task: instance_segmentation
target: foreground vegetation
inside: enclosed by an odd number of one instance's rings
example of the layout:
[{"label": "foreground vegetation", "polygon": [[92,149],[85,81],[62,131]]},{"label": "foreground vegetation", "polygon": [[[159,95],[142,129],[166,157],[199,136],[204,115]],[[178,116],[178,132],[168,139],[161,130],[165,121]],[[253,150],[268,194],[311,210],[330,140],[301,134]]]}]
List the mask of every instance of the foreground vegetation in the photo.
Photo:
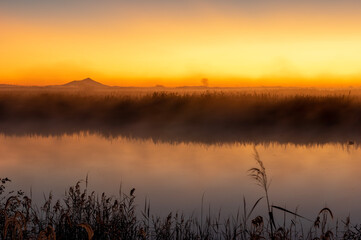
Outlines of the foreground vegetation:
[{"label": "foreground vegetation", "polygon": [[0,132],[6,134],[54,134],[75,133],[81,131],[97,132],[106,135],[116,135],[186,141],[246,141],[258,142],[256,136],[261,137],[260,141],[295,142],[319,142],[326,141],[345,142],[349,140],[360,141],[361,124],[361,95],[342,94],[310,95],[279,95],[271,93],[231,92],[217,92],[180,93],[174,92],[156,92],[140,95],[128,95],[107,93],[101,94],[82,93],[40,92],[1,92],[0,97]]},{"label": "foreground vegetation", "polygon": [[[269,182],[264,165],[255,150],[256,167],[249,170],[250,175],[264,191],[265,196],[260,198],[249,208],[243,198],[243,210],[236,213],[231,217],[224,219],[220,214],[216,216],[203,213],[203,205],[201,211],[201,215],[197,217],[191,216],[187,217],[180,213],[171,213],[165,218],[155,216],[150,214],[150,204],[146,199],[144,209],[138,209],[134,202],[135,198],[135,188],[128,194],[120,192],[119,197],[108,197],[103,192],[100,196],[94,192],[88,192],[87,185],[87,180],[78,182],[75,186],[70,187],[63,200],[54,200],[51,193],[40,208],[33,204],[30,198],[21,191],[15,192],[6,192],[6,185],[10,180],[6,178],[0,179],[0,239],[125,239],[129,240],[136,239],[142,240],[149,239],[175,239],[203,240],[222,239],[226,240],[249,239],[361,239],[361,225],[351,225],[349,217],[344,221],[336,221],[336,225],[329,225],[329,220],[334,217],[331,210],[327,208],[322,209],[313,220],[308,219],[295,212],[290,211],[281,207],[270,205],[269,194]],[[267,210],[265,216],[255,216],[254,211],[260,201],[267,201]],[[283,219],[275,219],[273,214],[275,210],[283,212],[285,216],[290,215],[291,221],[287,222]],[[80,187],[85,184],[85,188]]]}]

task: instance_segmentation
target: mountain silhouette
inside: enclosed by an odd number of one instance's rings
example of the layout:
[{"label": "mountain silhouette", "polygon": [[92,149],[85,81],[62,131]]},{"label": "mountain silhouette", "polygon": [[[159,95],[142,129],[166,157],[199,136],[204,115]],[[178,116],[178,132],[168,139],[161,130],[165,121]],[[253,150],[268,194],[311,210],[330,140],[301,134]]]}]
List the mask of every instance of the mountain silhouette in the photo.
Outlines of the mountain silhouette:
[{"label": "mountain silhouette", "polygon": [[72,81],[61,86],[67,87],[78,88],[101,88],[110,87],[108,86],[93,80],[90,78],[85,78],[87,79],[79,80]]}]

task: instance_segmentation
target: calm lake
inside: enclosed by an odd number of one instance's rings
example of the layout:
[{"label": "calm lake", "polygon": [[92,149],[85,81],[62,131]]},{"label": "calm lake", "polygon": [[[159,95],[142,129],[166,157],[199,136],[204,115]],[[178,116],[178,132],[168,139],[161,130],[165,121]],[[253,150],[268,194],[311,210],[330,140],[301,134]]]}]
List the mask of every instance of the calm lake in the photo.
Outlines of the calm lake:
[{"label": "calm lake", "polygon": [[[249,209],[264,192],[248,175],[248,169],[257,166],[254,157],[254,144],[229,143],[225,144],[179,143],[155,142],[149,139],[109,138],[94,134],[80,134],[57,136],[0,136],[0,176],[11,178],[10,189],[23,189],[28,195],[31,191],[35,203],[40,205],[44,200],[44,196],[52,192],[56,199],[62,197],[68,187],[89,176],[89,189],[97,192],[117,196],[121,184],[123,192],[128,193],[134,187],[139,212],[143,209],[145,198],[150,199],[152,214],[164,216],[172,210],[188,214],[199,214],[203,195],[205,208],[211,207],[212,213],[216,214],[220,209],[225,216],[236,214],[238,208],[243,208],[243,195],[246,199]],[[344,219],[350,214],[352,222],[359,222],[361,218],[361,182],[361,149],[356,145],[338,144],[302,145],[269,143],[271,144],[257,144],[256,148],[266,168],[268,175],[271,180],[270,197],[273,204],[295,211],[296,207],[301,215],[314,219],[323,207],[328,206],[337,218]],[[264,199],[255,214],[266,215]]]}]

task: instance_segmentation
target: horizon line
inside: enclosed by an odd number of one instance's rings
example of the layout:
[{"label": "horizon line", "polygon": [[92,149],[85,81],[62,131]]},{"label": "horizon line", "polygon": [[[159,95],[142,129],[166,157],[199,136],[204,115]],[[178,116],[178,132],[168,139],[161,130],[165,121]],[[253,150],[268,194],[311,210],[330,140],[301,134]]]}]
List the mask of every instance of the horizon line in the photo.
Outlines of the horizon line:
[{"label": "horizon line", "polygon": [[[298,83],[293,82],[293,84],[267,84],[267,82],[262,83],[260,82],[251,84],[250,82],[246,82],[242,85],[240,84],[236,84],[232,86],[232,84],[225,84],[225,86],[221,86],[216,84],[209,84],[207,78],[200,78],[200,82],[203,84],[196,85],[186,84],[182,84],[173,86],[169,86],[162,84],[155,83],[151,85],[145,85],[141,86],[133,85],[121,85],[105,84],[100,81],[95,80],[89,77],[79,80],[73,80],[67,81],[63,83],[53,84],[28,84],[0,83],[0,87],[37,87],[41,88],[52,87],[65,87],[72,88],[81,87],[80,85],[84,83],[88,84],[90,83],[98,86],[86,86],[88,87],[99,88],[104,87],[113,88],[166,88],[170,89],[175,88],[203,88],[207,89],[218,88],[230,89],[235,88],[328,88],[332,89],[337,88],[361,88],[361,84],[352,84],[348,82],[344,83],[345,84],[332,82],[324,84],[317,83],[313,84],[307,83]],[[79,84],[79,86],[72,86],[69,84]]]}]

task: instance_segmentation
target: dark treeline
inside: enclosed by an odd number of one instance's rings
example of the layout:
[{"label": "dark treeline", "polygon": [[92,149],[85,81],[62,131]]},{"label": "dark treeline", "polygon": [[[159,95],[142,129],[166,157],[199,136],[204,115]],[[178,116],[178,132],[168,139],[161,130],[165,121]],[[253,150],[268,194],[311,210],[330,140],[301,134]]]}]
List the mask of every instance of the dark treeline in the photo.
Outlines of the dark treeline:
[{"label": "dark treeline", "polygon": [[356,141],[360,138],[361,126],[361,100],[360,96],[338,95],[281,95],[262,93],[225,93],[221,92],[185,93],[157,92],[136,96],[109,93],[105,94],[60,93],[34,92],[28,93],[20,92],[2,92],[0,96],[0,132],[6,134],[54,134],[75,133],[81,131],[95,132],[110,136],[119,135],[151,138],[168,141],[196,141],[209,142],[240,141],[265,142],[270,141],[304,143],[313,142],[337,142]]}]

